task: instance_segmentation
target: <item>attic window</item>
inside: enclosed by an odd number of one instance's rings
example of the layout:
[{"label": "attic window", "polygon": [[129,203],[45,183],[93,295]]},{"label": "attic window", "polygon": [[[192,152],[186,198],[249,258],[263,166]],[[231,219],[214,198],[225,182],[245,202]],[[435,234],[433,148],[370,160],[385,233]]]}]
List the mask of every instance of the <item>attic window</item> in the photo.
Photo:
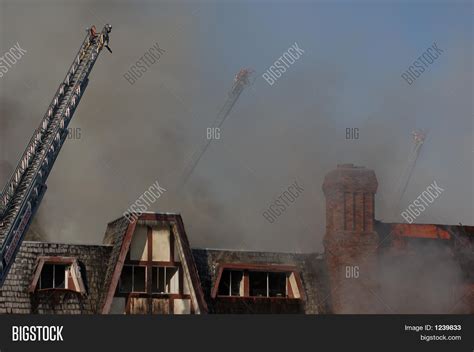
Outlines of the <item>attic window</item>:
[{"label": "attic window", "polygon": [[81,273],[81,268],[76,258],[66,257],[39,257],[32,281],[29,288],[29,292],[31,293],[48,290],[66,290],[85,294],[86,292],[83,276],[85,273]]},{"label": "attic window", "polygon": [[296,267],[284,265],[258,264],[224,264],[220,266],[218,273],[218,278],[212,292],[212,297],[247,297],[270,298],[286,298],[290,299],[294,298],[298,299],[302,298],[302,287],[300,277]]}]

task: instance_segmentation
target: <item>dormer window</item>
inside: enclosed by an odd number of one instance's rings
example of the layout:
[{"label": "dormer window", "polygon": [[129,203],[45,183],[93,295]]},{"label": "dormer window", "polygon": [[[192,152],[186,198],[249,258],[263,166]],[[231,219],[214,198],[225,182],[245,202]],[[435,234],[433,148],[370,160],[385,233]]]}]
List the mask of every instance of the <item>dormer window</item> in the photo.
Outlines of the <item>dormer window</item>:
[{"label": "dormer window", "polygon": [[218,276],[212,292],[212,298],[221,297],[264,298],[273,298],[302,299],[302,287],[300,277],[296,267],[284,265],[260,264],[221,264],[218,271]]},{"label": "dormer window", "polygon": [[85,273],[81,273],[81,267],[76,258],[70,257],[39,257],[32,281],[29,288],[29,293],[54,290],[60,291],[62,290],[75,292],[85,294],[86,292],[85,285],[83,280]]}]

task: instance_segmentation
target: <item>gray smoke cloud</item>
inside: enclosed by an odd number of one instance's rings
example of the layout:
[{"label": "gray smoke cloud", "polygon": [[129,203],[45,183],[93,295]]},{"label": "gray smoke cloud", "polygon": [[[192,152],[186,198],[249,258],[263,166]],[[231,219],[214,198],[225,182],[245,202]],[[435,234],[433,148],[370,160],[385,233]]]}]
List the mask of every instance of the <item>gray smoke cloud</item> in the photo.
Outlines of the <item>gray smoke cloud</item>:
[{"label": "gray smoke cloud", "polygon": [[448,247],[431,241],[426,242],[420,241],[420,243],[412,244],[404,255],[386,255],[381,257],[378,270],[378,283],[381,297],[387,308],[386,313],[395,312],[405,314],[430,314],[439,313],[454,314],[469,313],[469,307],[463,299],[467,292],[462,271],[459,263]]},{"label": "gray smoke cloud", "polygon": [[[321,251],[324,232],[325,205],[321,187],[325,174],[341,163],[349,162],[375,169],[380,184],[376,207],[377,217],[386,221],[402,221],[392,216],[393,190],[411,149],[410,132],[415,128],[430,128],[430,138],[426,143],[404,200],[406,205],[435,179],[447,189],[441,199],[416,221],[436,223],[441,215],[447,223],[472,223],[472,130],[470,98],[472,91],[466,77],[471,75],[465,37],[458,38],[459,29],[452,28],[439,44],[447,53],[415,86],[408,86],[399,76],[424,48],[422,44],[414,50],[393,37],[377,43],[389,57],[382,65],[379,60],[367,62],[374,37],[365,38],[363,33],[377,32],[375,17],[358,35],[348,36],[348,31],[328,31],[337,21],[359,25],[358,14],[348,15],[343,7],[337,9],[320,4],[225,4],[186,2],[45,1],[41,3],[1,0],[0,48],[3,53],[18,41],[28,52],[0,81],[1,112],[0,119],[0,160],[15,165],[43,114],[85,34],[84,28],[94,23],[99,27],[109,22],[114,26],[111,35],[112,55],[104,50],[91,75],[89,85],[70,127],[81,128],[81,139],[67,140],[48,180],[48,190],[36,218],[49,240],[78,243],[101,243],[106,223],[120,216],[155,180],[169,190],[149,211],[181,212],[192,246],[262,250],[297,251]],[[206,134],[232,85],[233,75],[244,66],[257,70],[255,83],[245,90],[222,129],[221,140],[213,142],[189,181],[182,189],[174,189],[187,162]],[[271,88],[260,76],[296,39],[306,54]],[[261,214],[295,178],[306,190],[275,223],[269,224]],[[167,52],[133,86],[122,76],[156,42]],[[359,140],[345,140],[345,128],[360,128]],[[285,12],[286,34],[280,32],[278,17]],[[315,18],[303,18],[308,6]],[[271,19],[258,16],[269,12],[275,16]],[[237,18],[247,18],[247,27]]]}]

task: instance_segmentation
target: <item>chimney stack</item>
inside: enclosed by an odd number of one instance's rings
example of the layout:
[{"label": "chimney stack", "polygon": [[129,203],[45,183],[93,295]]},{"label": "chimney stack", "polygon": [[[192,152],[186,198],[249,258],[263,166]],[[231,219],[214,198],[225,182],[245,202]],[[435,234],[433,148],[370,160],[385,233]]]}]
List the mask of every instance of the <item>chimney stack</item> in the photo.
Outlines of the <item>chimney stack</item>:
[{"label": "chimney stack", "polygon": [[375,308],[371,304],[374,300],[373,293],[376,288],[373,282],[376,266],[376,260],[378,241],[378,236],[374,229],[374,199],[378,184],[374,171],[363,167],[358,167],[351,164],[342,164],[326,175],[323,186],[323,190],[326,198],[326,233],[324,238],[325,256],[328,269],[333,313],[368,313],[375,312]]}]

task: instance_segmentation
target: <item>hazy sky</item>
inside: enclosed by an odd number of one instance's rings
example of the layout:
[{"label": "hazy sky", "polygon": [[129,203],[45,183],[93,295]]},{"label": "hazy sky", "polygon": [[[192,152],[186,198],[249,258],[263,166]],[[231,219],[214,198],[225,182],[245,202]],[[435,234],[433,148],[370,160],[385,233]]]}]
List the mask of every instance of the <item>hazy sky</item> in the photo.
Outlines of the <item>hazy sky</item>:
[{"label": "hazy sky", "polygon": [[[156,181],[168,190],[150,210],[181,213],[193,247],[203,247],[295,251],[320,250],[324,227],[324,199],[321,188],[324,175],[340,163],[352,163],[375,169],[379,183],[376,208],[376,218],[388,221],[403,221],[391,213],[395,188],[412,146],[410,132],[417,127],[430,130],[402,205],[406,206],[435,180],[446,192],[416,220],[422,222],[473,224],[472,57],[472,6],[470,2],[386,1],[379,2],[347,1],[278,2],[264,1],[251,2],[67,1],[0,1],[0,55],[18,42],[28,53],[0,79],[0,166],[15,165],[67,70],[90,24],[112,23],[111,44],[113,54],[103,51],[92,72],[89,85],[70,126],[81,129],[81,139],[66,141],[47,183],[49,187],[36,219],[50,241],[100,244],[106,227]],[[185,187],[175,191],[180,175],[228,96],[234,74],[242,67],[251,67],[256,71],[254,84],[245,90],[222,128],[221,140],[213,142]],[[306,190],[276,222],[270,225],[261,214],[296,179]],[[296,41],[305,52],[272,87],[260,75]],[[167,52],[132,86],[122,76],[156,42]],[[444,52],[411,86],[400,75],[435,42]],[[345,128],[360,128],[359,140],[345,140]]]}]

